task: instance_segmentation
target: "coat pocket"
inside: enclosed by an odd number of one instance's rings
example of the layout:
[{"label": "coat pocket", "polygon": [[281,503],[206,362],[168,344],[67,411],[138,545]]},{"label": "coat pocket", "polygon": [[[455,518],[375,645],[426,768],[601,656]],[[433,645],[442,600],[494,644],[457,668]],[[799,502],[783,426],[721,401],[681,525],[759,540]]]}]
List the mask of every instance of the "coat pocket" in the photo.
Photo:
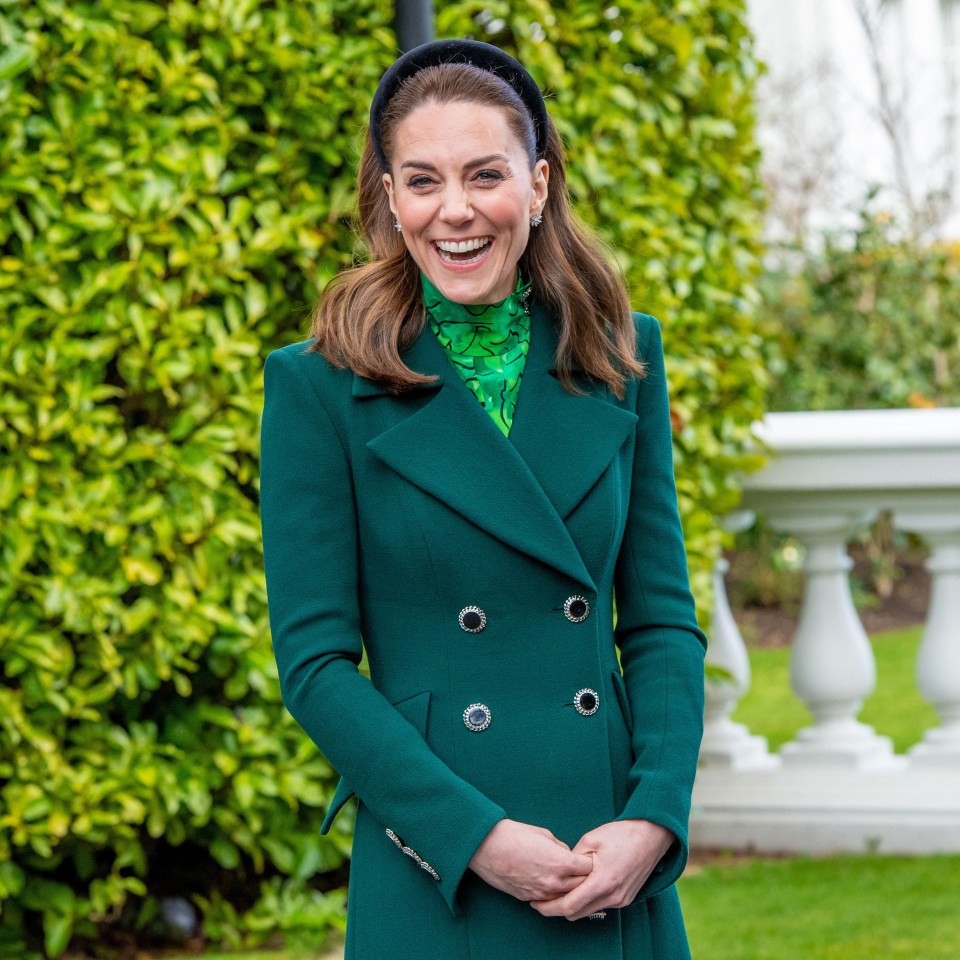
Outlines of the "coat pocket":
[{"label": "coat pocket", "polygon": [[[426,691],[402,699],[392,703],[399,713],[413,725],[422,736],[426,737],[430,698],[430,691]],[[334,820],[344,805],[354,794],[354,790],[348,784],[345,778],[341,777],[338,784],[320,829],[321,836],[327,834]]]},{"label": "coat pocket", "polygon": [[632,733],[633,729],[633,719],[627,689],[622,675],[618,668],[612,671],[612,681],[615,693],[620,705],[628,731]]}]

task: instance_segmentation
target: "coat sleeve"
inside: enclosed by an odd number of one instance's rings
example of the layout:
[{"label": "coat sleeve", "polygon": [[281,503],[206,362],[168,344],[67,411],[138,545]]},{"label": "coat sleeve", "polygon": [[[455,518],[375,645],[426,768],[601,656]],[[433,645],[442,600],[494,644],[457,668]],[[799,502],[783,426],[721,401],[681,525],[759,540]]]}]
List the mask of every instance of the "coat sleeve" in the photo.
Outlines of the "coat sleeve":
[{"label": "coat sleeve", "polygon": [[648,365],[646,377],[639,386],[636,412],[638,417],[630,499],[624,536],[615,569],[614,589],[617,618],[615,635],[633,719],[632,742],[634,761],[628,777],[630,795],[618,819],[646,819],[668,828],[677,838],[638,895],[638,900],[658,893],[680,878],[688,855],[687,832],[692,790],[703,727],[705,636],[698,626],[689,581],[674,478],[668,394],[659,324],[653,317],[636,314],[641,355]]},{"label": "coat sleeve", "polygon": [[261,518],[270,625],[283,700],[288,710],[375,817],[419,857],[454,915],[459,913],[456,891],[472,856],[492,827],[505,816],[504,810],[456,774],[434,754],[419,731],[358,670],[362,652],[358,590],[357,520],[350,461],[332,420],[303,367],[303,359],[288,349],[276,351],[267,358],[264,375],[265,401],[261,434]]}]

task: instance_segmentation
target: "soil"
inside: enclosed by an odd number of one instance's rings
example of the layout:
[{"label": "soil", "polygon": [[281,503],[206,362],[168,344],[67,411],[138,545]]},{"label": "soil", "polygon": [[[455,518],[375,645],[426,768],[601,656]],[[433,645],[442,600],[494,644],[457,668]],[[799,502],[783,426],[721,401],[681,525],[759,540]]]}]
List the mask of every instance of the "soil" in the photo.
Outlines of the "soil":
[{"label": "soil", "polygon": [[[924,565],[925,555],[918,551],[897,554],[892,574],[879,592],[888,594],[879,597],[869,560],[863,552],[853,550],[852,582],[864,588],[855,590],[858,612],[866,633],[871,634],[913,627],[924,623],[930,597],[930,575]],[[727,586],[731,599],[732,611],[746,644],[751,647],[776,647],[792,644],[799,619],[799,603],[797,599],[772,606],[737,605],[738,578],[749,576],[749,566],[756,560],[741,553],[727,555],[731,570],[727,575]]]}]

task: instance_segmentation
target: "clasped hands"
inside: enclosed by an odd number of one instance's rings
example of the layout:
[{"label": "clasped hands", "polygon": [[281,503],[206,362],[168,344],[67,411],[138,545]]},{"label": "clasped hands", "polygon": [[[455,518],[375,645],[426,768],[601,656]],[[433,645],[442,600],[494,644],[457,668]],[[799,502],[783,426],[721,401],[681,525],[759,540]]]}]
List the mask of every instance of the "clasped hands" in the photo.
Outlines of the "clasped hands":
[{"label": "clasped hands", "polygon": [[572,849],[544,828],[507,819],[497,823],[478,848],[469,865],[484,881],[526,902],[545,916],[562,916],[575,921],[606,908],[619,908],[631,903],[659,861],[672,844],[675,836],[666,828],[646,820],[628,819],[603,824],[585,834]]}]

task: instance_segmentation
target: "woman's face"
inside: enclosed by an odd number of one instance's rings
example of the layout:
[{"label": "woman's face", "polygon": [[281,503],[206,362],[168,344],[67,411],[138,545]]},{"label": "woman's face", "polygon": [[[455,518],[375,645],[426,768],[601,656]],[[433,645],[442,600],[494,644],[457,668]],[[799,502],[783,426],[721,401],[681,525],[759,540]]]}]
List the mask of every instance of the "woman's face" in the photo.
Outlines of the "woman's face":
[{"label": "woman's face", "polygon": [[504,109],[472,103],[425,104],[406,117],[395,130],[392,174],[384,174],[383,182],[390,199],[390,207],[402,226],[402,235],[408,251],[423,272],[447,299],[464,304],[486,304],[505,299],[516,287],[518,262],[528,242],[531,216],[542,211],[547,197],[548,165],[540,159],[531,172],[527,153],[510,127]]}]

